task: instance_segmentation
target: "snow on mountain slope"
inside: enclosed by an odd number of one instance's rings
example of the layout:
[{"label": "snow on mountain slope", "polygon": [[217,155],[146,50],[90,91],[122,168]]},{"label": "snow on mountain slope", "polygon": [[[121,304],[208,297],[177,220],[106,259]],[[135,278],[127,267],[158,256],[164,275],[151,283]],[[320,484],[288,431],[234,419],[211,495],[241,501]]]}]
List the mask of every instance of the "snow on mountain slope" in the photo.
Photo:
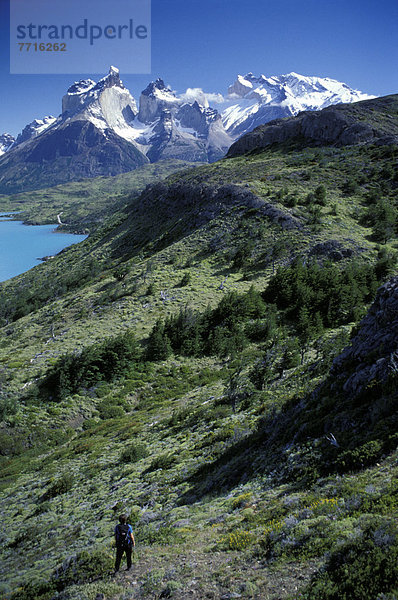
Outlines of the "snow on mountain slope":
[{"label": "snow on mountain slope", "polygon": [[27,125],[17,137],[14,145],[12,146],[14,147],[20,144],[38,136],[51,126],[57,121],[56,117],[51,116],[47,116],[42,119],[36,119]]},{"label": "snow on mountain slope", "polygon": [[6,152],[11,146],[15,141],[15,139],[11,134],[5,133],[1,135],[0,136],[0,156]]},{"label": "snow on mountain slope", "polygon": [[98,128],[102,130],[110,129],[119,131],[118,135],[130,141],[134,140],[136,136],[130,132],[131,124],[134,120],[138,112],[135,100],[120,79],[119,70],[111,66],[108,75],[101,79],[96,83],[90,79],[77,82],[70,87],[62,100],[62,116],[63,120],[72,119],[87,120],[91,122]]},{"label": "snow on mountain slope", "polygon": [[222,116],[224,126],[227,132],[235,139],[246,133],[255,127],[274,119],[295,115],[302,111],[309,110],[317,110],[334,104],[355,102],[361,100],[375,98],[353,89],[346,84],[329,78],[309,77],[292,72],[286,75],[267,77],[263,75],[257,77],[250,73],[244,76],[238,75],[237,79],[228,89],[228,94]]},{"label": "snow on mountain slope", "polygon": [[[136,122],[132,125],[138,128],[140,124],[146,125],[147,129],[142,135],[142,139],[145,138],[147,146],[147,156],[153,161],[163,158],[181,158],[194,161],[213,161],[224,156],[227,150],[233,141],[225,131],[220,115],[217,110],[201,104],[193,97],[191,102],[187,102],[186,94],[178,95],[167,86],[162,79],[158,78],[155,82],[150,83],[140,96],[140,107]],[[201,97],[206,100],[204,93]],[[149,127],[153,128],[149,132]]]},{"label": "snow on mountain slope", "polygon": [[[188,88],[185,93],[177,94],[159,78],[149,84],[140,95],[139,106],[122,82],[117,67],[110,67],[109,73],[97,82],[90,79],[84,79],[73,84],[62,99],[62,112],[60,116],[34,120],[25,127],[16,140],[7,134],[0,137],[0,169],[7,181],[7,173],[12,173],[11,179],[17,179],[17,164],[40,164],[42,171],[46,166],[45,181],[50,181],[55,168],[59,182],[63,176],[62,169],[67,169],[66,180],[78,177],[115,174],[136,167],[149,161],[153,162],[165,158],[178,158],[190,161],[212,162],[224,156],[233,142],[256,127],[277,118],[293,116],[302,111],[320,109],[337,103],[349,103],[373,97],[352,89],[348,85],[329,78],[309,77],[294,73],[278,76],[239,75],[229,89],[226,98],[218,93],[206,93],[200,88]],[[75,171],[67,163],[71,156]],[[218,110],[210,106],[209,102],[217,104]],[[38,185],[38,181],[28,185]]]},{"label": "snow on mountain slope", "polygon": [[143,123],[153,122],[155,119],[160,117],[162,111],[166,109],[175,109],[181,104],[181,100],[179,100],[171,89],[165,85],[163,80],[159,78],[154,82],[151,82],[141,94],[140,99],[140,107],[138,115],[139,121]]}]

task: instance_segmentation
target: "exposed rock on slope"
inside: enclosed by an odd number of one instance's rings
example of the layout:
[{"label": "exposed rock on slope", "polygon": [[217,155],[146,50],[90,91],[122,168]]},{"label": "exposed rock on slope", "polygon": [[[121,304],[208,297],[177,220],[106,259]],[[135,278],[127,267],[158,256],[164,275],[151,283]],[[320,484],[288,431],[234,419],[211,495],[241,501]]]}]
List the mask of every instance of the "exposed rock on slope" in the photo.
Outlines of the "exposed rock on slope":
[{"label": "exposed rock on slope", "polygon": [[247,189],[236,185],[225,185],[218,187],[203,185],[176,184],[168,185],[161,183],[148,187],[142,195],[141,204],[142,208],[148,203],[152,205],[155,198],[159,208],[162,212],[165,219],[175,216],[185,215],[187,211],[194,211],[198,217],[198,223],[202,225],[220,214],[223,209],[238,206],[243,208],[256,209],[264,216],[286,229],[296,228],[300,227],[300,223],[288,213],[263,200]]},{"label": "exposed rock on slope", "polygon": [[[377,99],[363,101],[353,104],[343,104],[336,106],[331,106],[319,111],[304,112],[294,117],[272,121],[257,128],[240,139],[231,146],[228,153],[229,157],[237,156],[256,149],[265,148],[273,144],[291,141],[296,141],[302,145],[348,145],[366,142],[391,143],[398,143],[398,96],[393,95]],[[375,113],[378,118],[376,122]]]},{"label": "exposed rock on slope", "polygon": [[335,361],[331,370],[331,377],[334,382],[331,389],[341,387],[344,393],[353,398],[357,396],[373,385],[385,384],[390,379],[395,377],[398,383],[398,276],[394,278],[380,288],[374,303],[366,316],[360,324],[359,329],[351,344]]}]

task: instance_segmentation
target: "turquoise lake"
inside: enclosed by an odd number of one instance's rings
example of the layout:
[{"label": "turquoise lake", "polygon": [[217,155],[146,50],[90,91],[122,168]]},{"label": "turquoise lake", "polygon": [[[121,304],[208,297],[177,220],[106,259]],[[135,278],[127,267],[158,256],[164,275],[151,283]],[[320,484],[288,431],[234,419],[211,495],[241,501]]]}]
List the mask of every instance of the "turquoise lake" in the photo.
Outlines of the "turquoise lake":
[{"label": "turquoise lake", "polygon": [[3,213],[0,216],[0,281],[4,281],[26,271],[40,263],[42,257],[54,255],[66,247],[84,240],[88,236],[63,233],[53,233],[58,225],[31,226],[23,225],[22,222],[8,220]]}]

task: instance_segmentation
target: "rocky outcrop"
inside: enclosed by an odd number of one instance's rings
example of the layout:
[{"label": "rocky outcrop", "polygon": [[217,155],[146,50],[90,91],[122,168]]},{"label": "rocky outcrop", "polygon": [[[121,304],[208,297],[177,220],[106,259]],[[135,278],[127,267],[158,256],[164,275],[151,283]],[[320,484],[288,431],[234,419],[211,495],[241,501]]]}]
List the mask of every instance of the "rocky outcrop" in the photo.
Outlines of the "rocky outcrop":
[{"label": "rocky outcrop", "polygon": [[310,145],[333,145],[340,146],[357,144],[366,142],[389,143],[398,143],[398,119],[392,115],[397,114],[398,102],[398,96],[390,96],[347,105],[330,106],[320,111],[310,111],[301,113],[295,117],[274,120],[257,128],[234,143],[229,150],[227,156],[232,157],[273,145],[293,141],[303,146]]},{"label": "rocky outcrop", "polygon": [[346,258],[350,258],[354,255],[364,251],[364,248],[358,246],[354,240],[347,240],[347,245],[345,245],[341,242],[337,240],[329,240],[331,241],[321,242],[315,245],[310,249],[309,254],[310,257],[315,257],[321,260],[323,259],[338,262]]},{"label": "rocky outcrop", "polygon": [[160,221],[183,214],[185,216],[191,212],[196,213],[196,223],[202,225],[220,215],[223,210],[239,206],[244,209],[257,209],[259,214],[286,229],[300,228],[302,226],[294,217],[260,198],[248,189],[244,187],[230,184],[218,187],[207,185],[196,185],[181,183],[167,185],[163,183],[148,186],[141,196],[141,207],[143,211],[145,205],[153,206],[155,201],[157,205],[157,216]]},{"label": "rocky outcrop", "polygon": [[392,377],[396,377],[398,382],[398,277],[395,277],[379,289],[375,300],[368,313],[359,326],[359,331],[352,340],[351,344],[334,362],[331,369],[331,389],[342,389],[343,393],[353,399],[362,393],[366,388],[370,389],[372,386],[386,383]]}]

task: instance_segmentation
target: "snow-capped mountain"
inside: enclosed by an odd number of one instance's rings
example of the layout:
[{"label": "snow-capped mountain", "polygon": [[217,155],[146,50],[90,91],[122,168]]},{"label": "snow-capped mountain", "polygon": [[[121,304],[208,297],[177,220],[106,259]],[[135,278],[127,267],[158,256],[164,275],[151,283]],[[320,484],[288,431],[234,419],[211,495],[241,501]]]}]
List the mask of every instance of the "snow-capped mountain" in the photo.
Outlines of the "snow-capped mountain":
[{"label": "snow-capped mountain", "polygon": [[74,83],[63,98],[61,120],[87,120],[100,130],[105,131],[110,130],[133,145],[152,162],[165,158],[176,158],[194,161],[204,161],[213,160],[223,156],[233,141],[225,132],[220,114],[213,109],[202,107],[196,102],[191,105],[186,103],[159,79],[150,83],[141,94],[139,102],[139,111],[135,100],[121,82],[118,71],[115,67],[111,67],[109,74],[97,83],[91,80],[84,80]]},{"label": "snow-capped mountain", "polygon": [[88,78],[74,83],[62,98],[62,112],[58,118],[50,117],[35,120],[25,127],[12,146],[4,144],[4,150],[9,149],[0,160],[0,188],[3,193],[25,189],[33,189],[81,178],[102,175],[113,175],[133,169],[148,162],[154,162],[163,158],[205,162],[216,160],[224,156],[233,140],[225,131],[220,114],[216,110],[195,101],[188,103],[169,88],[160,78],[149,84],[140,97],[139,106],[121,80],[117,68],[111,67],[108,75],[96,82]]},{"label": "snow-capped mountain", "polygon": [[12,145],[15,141],[15,139],[11,134],[5,133],[1,135],[0,136],[0,155],[4,154]]},{"label": "snow-capped mountain", "polygon": [[[0,139],[0,193],[39,188],[81,178],[116,174],[134,169],[143,164],[166,158],[205,162],[211,162],[224,156],[231,145],[236,139],[254,128],[273,119],[295,115],[300,111],[320,109],[332,104],[353,102],[373,97],[351,89],[347,85],[328,78],[306,77],[293,73],[276,77],[255,76],[251,73],[240,77],[230,86],[226,98],[219,94],[207,94],[198,88],[188,88],[184,94],[177,94],[160,79],[150,83],[140,95],[139,106],[121,80],[117,68],[111,67],[108,74],[97,82],[87,79],[76,82],[68,89],[62,100],[62,111],[58,118],[49,116],[31,121],[15,139],[6,133]],[[223,102],[221,111],[209,106],[208,98]]]},{"label": "snow-capped mountain", "polygon": [[125,131],[131,132],[129,124],[137,115],[137,108],[134,100],[121,81],[117,68],[111,67],[109,74],[97,83],[90,80],[80,81],[71,86],[62,100],[62,114],[57,118],[43,123],[41,132],[36,130],[40,128],[33,127],[33,135],[28,135],[24,142],[19,136],[19,143],[14,144],[0,159],[0,193],[10,193],[23,190],[37,189],[83,178],[105,175],[113,175],[132,170],[150,161],[136,144],[126,138]]},{"label": "snow-capped mountain", "polygon": [[334,104],[354,102],[374,98],[374,97],[352,89],[346,84],[329,78],[309,77],[292,72],[286,75],[267,77],[263,75],[257,77],[251,73],[244,76],[239,75],[234,83],[228,88],[227,105],[222,112],[222,118],[224,126],[229,135],[235,139],[252,130],[253,128],[277,118],[292,116],[307,110],[318,110]]}]

